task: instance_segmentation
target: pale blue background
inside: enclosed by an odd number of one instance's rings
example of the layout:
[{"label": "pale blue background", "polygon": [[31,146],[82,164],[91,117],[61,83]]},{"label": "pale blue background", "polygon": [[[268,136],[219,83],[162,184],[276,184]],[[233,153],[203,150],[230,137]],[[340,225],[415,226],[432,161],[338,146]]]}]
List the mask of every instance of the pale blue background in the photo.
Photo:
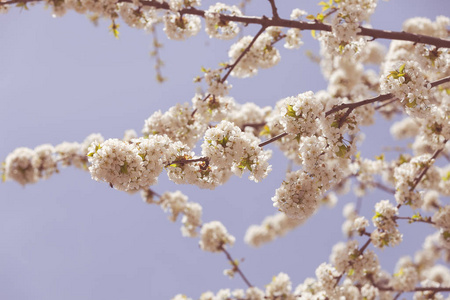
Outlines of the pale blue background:
[{"label": "pale blue background", "polygon": [[[230,266],[223,254],[205,253],[198,248],[198,239],[182,238],[178,223],[172,224],[159,207],[144,204],[138,195],[131,196],[90,179],[90,174],[70,167],[48,180],[24,187],[10,181],[0,185],[0,299],[109,299],[169,299],[179,293],[184,293],[195,299],[208,289],[216,292],[221,288],[246,288],[240,277],[231,280],[221,273]],[[154,62],[149,55],[152,41],[151,36],[120,23],[120,39],[116,40],[108,31],[108,22],[103,21],[95,28],[84,16],[72,13],[56,20],[39,4],[28,11],[13,8],[10,13],[0,16],[0,109],[0,161],[18,146],[34,147],[44,143],[58,144],[64,141],[82,141],[89,133],[98,132],[107,138],[123,136],[124,130],[132,128],[140,132],[146,118],[159,109],[165,111],[176,102],[189,102],[195,92],[194,77],[201,74],[200,67],[215,68],[219,62],[228,60],[227,51],[232,42],[210,40],[202,30],[199,35],[184,42],[167,41],[160,28],[158,34],[164,45],[161,55],[166,65],[162,71],[170,80],[162,85],[155,82]],[[259,249],[253,249],[244,244],[243,237],[248,226],[260,223],[266,215],[275,213],[271,198],[283,179],[287,164],[275,150],[272,174],[260,185],[245,179],[234,178],[226,185],[213,192],[187,186],[177,186],[169,182],[164,173],[154,190],[158,192],[181,190],[204,208],[203,221],[221,220],[238,241],[231,251],[234,258],[246,258],[241,267],[251,282],[261,288],[282,270],[290,275],[294,287],[308,277],[313,277],[315,268],[329,257],[332,245],[343,239],[341,232],[343,204],[356,199],[352,195],[341,200],[335,210],[323,209],[302,227],[285,237]],[[306,50],[318,51],[317,43],[305,32],[305,45],[299,50],[289,51],[280,47],[282,58],[279,65],[269,70],[261,70],[256,77],[244,80],[230,79],[233,86],[231,94],[239,102],[253,101],[261,105],[272,105],[281,98],[311,90],[316,91],[326,87],[318,66],[308,60],[304,54]],[[450,2],[445,0],[423,1],[393,0],[389,3],[381,1],[372,21],[374,28],[400,30],[402,21],[413,16],[426,16],[432,18],[450,10]],[[403,253],[413,254],[431,229],[426,223],[401,226],[406,229],[403,246],[380,253],[383,266],[392,273],[397,258]],[[364,155],[371,157],[380,152],[380,144],[390,144],[389,129],[381,118],[378,129],[366,128],[367,140],[361,149]],[[298,6],[314,14],[320,10],[315,1],[278,0],[281,16],[288,18],[292,8]],[[375,193],[365,199],[363,207],[370,218],[374,203],[382,199],[394,200],[390,194]],[[270,14],[268,1],[254,0],[247,10],[248,14]],[[250,25],[244,32],[253,34],[258,28]],[[400,215],[406,215],[410,212],[405,208]],[[213,1],[203,1],[207,6]]]}]

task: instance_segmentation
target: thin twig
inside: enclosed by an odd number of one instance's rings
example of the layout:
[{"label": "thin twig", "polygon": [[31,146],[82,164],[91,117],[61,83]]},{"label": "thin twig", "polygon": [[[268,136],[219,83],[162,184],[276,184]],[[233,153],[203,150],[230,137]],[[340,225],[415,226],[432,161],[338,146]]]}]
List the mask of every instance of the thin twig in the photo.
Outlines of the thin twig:
[{"label": "thin twig", "polygon": [[395,216],[393,217],[394,221],[397,220],[407,220],[411,222],[411,223],[418,222],[426,223],[430,224],[435,225],[435,222],[431,221],[431,217],[426,217],[425,219],[421,218],[422,219],[417,219],[410,217],[403,217]]},{"label": "thin twig", "polygon": [[235,62],[231,65],[229,67],[228,71],[220,81],[222,83],[224,83],[233,70],[241,60],[249,51],[250,49],[253,45],[258,37],[265,31],[266,27],[264,26],[262,26],[260,30],[258,32],[253,38],[252,40],[246,48],[240,55]]},{"label": "thin twig", "polygon": [[391,194],[395,194],[395,189],[393,189],[382,184],[383,183],[376,182],[371,183],[377,188]]},{"label": "thin twig", "polygon": [[278,10],[275,4],[275,0],[268,0],[270,3],[272,11],[273,19],[280,19],[278,12]]},{"label": "thin twig", "polygon": [[377,110],[381,109],[381,108],[393,103],[399,100],[396,98],[393,99],[385,103],[383,103],[383,104],[376,107],[375,106],[375,110]]},{"label": "thin twig", "polygon": [[288,133],[284,133],[286,132],[282,133],[264,142],[259,144],[259,147],[262,147],[275,141],[282,138],[283,137],[287,135],[288,135]]},{"label": "thin twig", "polygon": [[174,161],[166,164],[166,166],[169,166],[173,164],[183,164],[197,162],[205,162],[207,165],[209,162],[209,158],[207,157],[199,157],[201,158],[191,159],[183,159]]},{"label": "thin twig", "polygon": [[444,146],[440,149],[436,150],[432,156],[429,160],[426,166],[419,174],[415,179],[412,186],[411,186],[409,190],[412,191],[415,189],[421,180],[427,172],[433,163],[433,160],[435,160],[441,152],[445,149],[445,144],[446,144],[448,140],[445,140],[443,144]]},{"label": "thin twig", "polygon": [[[361,106],[377,102],[383,102],[391,99],[395,96],[391,93],[386,94],[382,94],[372,98],[357,102],[353,103],[345,103],[337,106],[331,109],[325,113],[326,117],[341,110],[347,109],[344,115],[340,118],[339,123],[339,127],[343,126],[342,125],[353,110]],[[431,87],[435,87],[436,86],[450,81],[450,75],[439,80],[430,83]]]},{"label": "thin twig", "polygon": [[230,263],[232,264],[234,269],[236,270],[247,285],[249,288],[253,286],[246,277],[240,269],[238,265],[233,259],[227,250],[222,246],[221,249],[225,254]]}]

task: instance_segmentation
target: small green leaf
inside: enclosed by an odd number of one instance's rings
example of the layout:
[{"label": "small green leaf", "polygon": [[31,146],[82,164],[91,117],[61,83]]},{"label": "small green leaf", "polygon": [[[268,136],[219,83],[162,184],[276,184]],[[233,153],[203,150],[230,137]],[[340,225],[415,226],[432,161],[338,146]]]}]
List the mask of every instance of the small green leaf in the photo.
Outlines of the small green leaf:
[{"label": "small green leaf", "polygon": [[223,145],[221,146],[225,148],[228,141],[229,141],[228,137],[225,136],[223,139],[219,140],[218,139],[218,144]]},{"label": "small green leaf", "polygon": [[377,156],[375,156],[376,160],[380,160],[383,161],[385,160],[385,156],[383,152],[381,155]]},{"label": "small green leaf", "polygon": [[287,105],[287,114],[286,112],[285,116],[289,116],[294,118],[298,118],[297,117],[295,110],[294,110],[292,105]]},{"label": "small green leaf", "polygon": [[410,108],[413,108],[417,106],[417,103],[415,98],[412,102],[406,101],[406,106]]},{"label": "small green leaf", "polygon": [[270,135],[270,129],[268,125],[264,125],[264,127],[259,134],[259,136]]},{"label": "small green leaf", "polygon": [[446,231],[442,232],[442,234],[445,240],[450,240],[450,231]]},{"label": "small green leaf", "polygon": [[336,154],[337,156],[342,158],[346,155],[348,151],[348,147],[344,145],[340,145],[342,146],[339,146],[339,151],[336,152]]},{"label": "small green leaf", "polygon": [[125,161],[123,165],[121,166],[120,171],[122,174],[128,174],[128,163]]},{"label": "small green leaf", "polygon": [[112,20],[112,24],[109,26],[110,30],[110,32],[112,32],[116,39],[119,39],[119,33],[118,29],[120,26],[120,25],[115,23],[115,20]]}]

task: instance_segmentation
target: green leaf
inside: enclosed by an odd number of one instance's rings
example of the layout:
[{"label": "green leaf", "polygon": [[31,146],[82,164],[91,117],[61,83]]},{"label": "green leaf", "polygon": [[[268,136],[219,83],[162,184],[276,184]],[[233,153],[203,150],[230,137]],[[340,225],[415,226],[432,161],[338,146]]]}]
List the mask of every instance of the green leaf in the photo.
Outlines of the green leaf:
[{"label": "green leaf", "polygon": [[261,133],[260,131],[259,136],[270,135],[270,129],[268,125],[264,125],[263,130],[261,130]]},{"label": "green leaf", "polygon": [[295,110],[294,110],[292,105],[287,105],[287,114],[286,112],[285,116],[289,116],[294,118],[298,118],[297,117]]},{"label": "green leaf", "polygon": [[112,32],[116,39],[119,39],[119,33],[118,28],[121,26],[118,24],[116,24],[114,20],[112,20],[112,24],[109,26],[110,32]]},{"label": "green leaf", "polygon": [[225,148],[228,141],[229,141],[228,137],[225,136],[223,139],[219,140],[218,139],[218,144],[223,145],[221,146]]},{"label": "green leaf", "polygon": [[122,165],[120,169],[120,173],[124,174],[128,174],[128,163],[125,161],[123,165]]},{"label": "green leaf", "polygon": [[385,160],[385,156],[383,152],[381,155],[377,156],[375,156],[376,160],[380,160],[383,161]]},{"label": "green leaf", "polygon": [[253,163],[253,161],[249,159],[251,158],[249,157],[245,158],[243,158],[238,166],[239,169],[247,169],[251,172],[253,172],[252,167],[251,167]]},{"label": "green leaf", "polygon": [[444,231],[442,234],[445,240],[450,240],[450,232],[448,231]]},{"label": "green leaf", "polygon": [[443,182],[444,181],[446,181],[450,180],[450,171],[448,171],[446,175],[447,176],[442,177]]},{"label": "green leaf", "polygon": [[23,10],[27,10],[29,9],[26,2],[19,2],[21,3],[17,3],[16,6],[17,7],[21,8]]},{"label": "green leaf", "polygon": [[406,101],[406,106],[410,108],[413,108],[417,106],[416,98],[415,100],[414,98],[413,102]]},{"label": "green leaf", "polygon": [[336,152],[336,154],[337,156],[342,158],[346,155],[348,151],[348,147],[344,145],[340,145],[342,146],[339,146],[339,151]]}]

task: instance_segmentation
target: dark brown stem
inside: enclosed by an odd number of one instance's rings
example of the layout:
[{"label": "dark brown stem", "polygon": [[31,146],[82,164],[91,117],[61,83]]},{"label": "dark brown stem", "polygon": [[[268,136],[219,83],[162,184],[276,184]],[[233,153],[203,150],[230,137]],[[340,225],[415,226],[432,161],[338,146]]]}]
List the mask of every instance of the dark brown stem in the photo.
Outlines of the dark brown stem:
[{"label": "dark brown stem", "polygon": [[223,247],[221,247],[221,249],[225,254],[230,263],[232,264],[234,269],[237,271],[248,287],[253,287],[253,286],[246,277],[240,269],[237,263],[233,259],[227,250]]},{"label": "dark brown stem", "polygon": [[287,133],[282,133],[264,142],[259,144],[259,147],[262,147],[275,141],[282,138],[283,137],[289,134]]},{"label": "dark brown stem", "polygon": [[242,128],[249,127],[255,127],[253,128],[261,127],[266,125],[266,122],[262,122],[258,123],[246,123],[242,125]]},{"label": "dark brown stem", "polygon": [[421,222],[430,224],[435,225],[435,222],[431,221],[431,218],[429,217],[424,218],[426,219],[420,218],[422,219],[415,219],[411,217],[403,217],[395,216],[393,217],[394,221],[397,220],[407,220],[411,222],[411,223],[416,222]]},{"label": "dark brown stem", "polygon": [[445,148],[445,143],[446,145],[447,141],[446,139],[443,144],[444,146],[440,149],[436,150],[432,156],[429,160],[427,164],[422,170],[419,174],[415,179],[412,186],[411,186],[409,190],[412,191],[415,189],[421,180],[427,172],[433,163],[433,159],[434,161],[438,156]]},{"label": "dark brown stem", "polygon": [[[341,110],[347,109],[344,115],[340,118],[339,123],[339,127],[343,126],[342,125],[353,110],[361,106],[377,102],[383,102],[391,99],[395,96],[391,93],[383,94],[372,98],[357,102],[353,103],[347,103],[339,105],[331,109],[325,113],[326,117]],[[430,83],[431,87],[434,87],[447,82],[450,82],[450,75],[439,80]]]},{"label": "dark brown stem", "polygon": [[206,162],[204,163],[209,164],[209,158],[207,157],[199,157],[201,158],[191,159],[185,159],[177,160],[169,163],[168,162],[166,166],[168,166],[174,164],[183,164],[197,162]]},{"label": "dark brown stem", "polygon": [[395,189],[390,188],[378,182],[375,182],[373,183],[375,187],[386,192],[391,194],[395,194]]},{"label": "dark brown stem", "polygon": [[263,26],[254,37],[247,47],[246,48],[240,55],[237,59],[229,68],[227,72],[221,80],[220,82],[222,83],[226,81],[226,80],[233,70],[241,60],[248,52],[255,42],[258,37],[265,31],[266,27],[264,26]]},{"label": "dark brown stem", "polygon": [[325,113],[326,118],[327,117],[332,114],[341,110],[346,109],[352,110],[358,107],[369,104],[377,102],[383,102],[389,100],[394,97],[390,92],[389,94],[385,94],[377,96],[376,97],[357,102],[353,103],[348,103],[339,105],[331,109]]},{"label": "dark brown stem", "polygon": [[[270,26],[275,26],[289,28],[296,28],[302,30],[332,31],[331,26],[320,22],[313,22],[297,21],[279,18],[256,17],[248,16],[236,16],[221,14],[220,19],[224,21],[233,21],[245,24],[258,24],[266,28]],[[358,35],[373,37],[373,39],[385,39],[409,41],[415,43],[419,43],[433,45],[439,48],[450,48],[450,40],[446,40],[429,36],[404,32],[399,32],[361,27]],[[169,5],[165,2],[161,3],[155,0],[149,1],[140,1],[142,5],[152,7],[157,9],[170,10]],[[205,11],[190,6],[179,11],[180,15],[189,14],[204,17]],[[10,0],[12,1],[0,2],[0,5],[4,5],[20,3],[39,2],[43,0]],[[124,2],[131,3],[133,0],[119,0],[116,2]]]},{"label": "dark brown stem", "polygon": [[[450,292],[450,287],[417,287],[412,290],[402,291],[402,293],[410,292],[414,292],[429,291],[437,293],[438,292]],[[396,291],[391,287],[385,287],[379,286],[375,283],[373,283],[374,286],[381,291]]]},{"label": "dark brown stem", "polygon": [[393,99],[385,103],[383,103],[383,104],[376,107],[375,106],[375,110],[377,110],[381,109],[381,108],[393,103],[399,100],[396,98]]},{"label": "dark brown stem", "polygon": [[275,4],[275,0],[268,0],[270,3],[272,11],[273,19],[280,19],[278,12],[278,10]]},{"label": "dark brown stem", "polygon": [[[369,238],[366,242],[358,251],[360,255],[363,254],[363,253],[368,246],[369,246],[371,242],[371,238],[369,236]],[[336,279],[335,288],[339,283],[339,282],[343,276],[345,272],[344,270],[344,273],[340,274]],[[351,260],[348,264],[348,266],[352,265],[352,264]]]}]

